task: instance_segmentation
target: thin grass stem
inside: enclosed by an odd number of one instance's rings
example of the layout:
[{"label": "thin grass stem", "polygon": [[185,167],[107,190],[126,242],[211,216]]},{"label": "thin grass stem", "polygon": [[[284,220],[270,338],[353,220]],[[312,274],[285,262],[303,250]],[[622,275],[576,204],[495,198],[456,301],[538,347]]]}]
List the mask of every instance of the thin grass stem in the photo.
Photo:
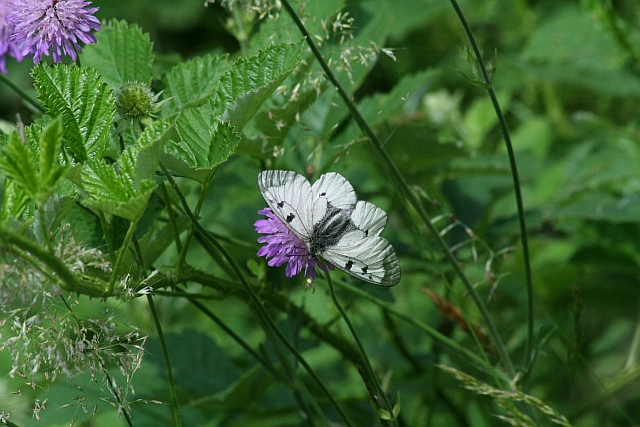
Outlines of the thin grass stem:
[{"label": "thin grass stem", "polygon": [[175,427],[182,427],[182,421],[180,415],[179,407],[173,377],[172,370],[167,347],[162,328],[152,295],[147,294],[147,299],[157,331],[163,355],[169,388],[172,410],[174,418],[174,423]]},{"label": "thin grass stem", "polygon": [[[222,254],[247,293],[260,317],[268,329],[272,331],[304,368],[332,405],[342,418],[346,425],[351,427],[355,426],[341,406],[338,403],[335,398],[315,372],[302,356],[277,327],[267,311],[262,304],[258,296],[252,287],[248,282],[231,256],[222,245],[201,226],[191,211],[187,202],[178,186],[163,162],[160,162],[160,166],[167,180],[176,193],[185,212],[196,228],[206,240],[210,243]],[[265,332],[270,333],[267,329]]]},{"label": "thin grass stem", "polygon": [[527,371],[533,360],[535,347],[534,342],[535,319],[534,314],[534,297],[527,230],[522,197],[520,182],[516,160],[507,124],[494,90],[491,77],[484,62],[482,55],[469,24],[456,0],[450,1],[462,25],[472,47],[486,89],[498,119],[500,127],[508,154],[515,193],[518,215],[525,271],[525,280],[527,291],[527,338],[525,354],[526,359],[524,363]]},{"label": "thin grass stem", "polygon": [[[373,402],[376,407],[383,408],[387,413],[390,418],[389,420],[381,419],[384,425],[398,426],[397,421],[393,408],[376,375],[355,327],[351,321],[347,313],[339,302],[328,269],[325,274],[331,298],[333,302],[349,329],[359,350],[361,358],[370,381],[372,381],[377,396],[372,396]],[[380,399],[377,402],[376,397]]]},{"label": "thin grass stem", "polygon": [[510,377],[515,377],[515,370],[509,355],[494,323],[485,305],[448,246],[433,223],[416,195],[411,189],[395,164],[383,147],[382,143],[362,116],[346,91],[342,86],[333,73],[304,25],[288,1],[282,0],[283,5],[290,15],[305,38],[307,43],[324,71],[327,77],[335,87],[350,111],[354,119],[362,130],[366,134],[374,149],[381,159],[397,188],[414,208],[442,250],[447,260],[458,276],[476,305],[493,340],[503,365]]}]

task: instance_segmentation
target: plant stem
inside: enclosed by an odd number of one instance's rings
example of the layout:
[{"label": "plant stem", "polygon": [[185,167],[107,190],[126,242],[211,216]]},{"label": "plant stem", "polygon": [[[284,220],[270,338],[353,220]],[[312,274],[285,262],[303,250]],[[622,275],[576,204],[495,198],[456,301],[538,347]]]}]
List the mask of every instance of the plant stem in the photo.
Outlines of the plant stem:
[{"label": "plant stem", "polygon": [[[381,407],[387,412],[390,420],[380,420],[385,424],[397,426],[397,420],[393,408],[376,375],[355,327],[348,316],[338,299],[328,269],[325,274],[327,281],[330,295],[334,304],[340,313],[343,319],[347,325],[358,347],[367,375],[372,382],[377,396],[372,396],[374,405],[379,408]],[[382,400],[381,402],[374,399],[377,397]]]},{"label": "plant stem", "polygon": [[[35,259],[23,255],[22,257],[60,285],[63,290],[80,293],[90,296],[97,297],[104,295],[104,287],[99,282],[93,283],[78,279],[70,269],[58,258],[39,245],[16,234],[10,231],[0,227],[0,246],[4,246],[16,253],[24,252],[33,256]],[[43,268],[44,264],[50,271]]]},{"label": "plant stem", "polygon": [[410,189],[404,178],[393,161],[383,147],[381,142],[359,112],[357,108],[331,70],[303,24],[287,0],[282,0],[282,4],[291,16],[301,32],[306,38],[307,43],[329,79],[339,93],[359,126],[369,139],[376,153],[380,156],[396,186],[417,212],[422,220],[441,248],[447,260],[454,270],[478,308],[496,347],[503,365],[510,377],[515,377],[515,370],[508,353],[493,321],[485,305],[444,240],[440,235],[418,198]]},{"label": "plant stem", "polygon": [[158,334],[159,339],[162,350],[170,393],[171,403],[174,419],[174,423],[176,427],[181,427],[182,425],[174,382],[173,378],[171,365],[165,339],[164,336],[152,295],[147,294],[147,298]]},{"label": "plant stem", "polygon": [[138,220],[132,220],[130,224],[121,246],[119,250],[115,265],[114,264],[108,287],[105,295],[111,294],[114,288],[116,279],[118,275],[119,268],[124,258],[124,255],[127,251],[130,243],[135,231],[137,224]]},{"label": "plant stem", "polygon": [[534,330],[535,326],[534,307],[534,297],[527,230],[519,177],[516,160],[507,125],[492,84],[491,78],[488,72],[476,40],[466,19],[456,0],[450,0],[451,3],[462,25],[472,47],[485,86],[499,121],[500,127],[508,154],[513,181],[518,214],[525,271],[525,278],[527,290],[527,318],[528,330],[525,354],[525,365],[528,369],[533,360],[534,354]]},{"label": "plant stem", "polygon": [[107,224],[106,218],[102,210],[98,210],[98,214],[103,234],[104,239],[107,245],[107,250],[108,248],[110,262],[113,264],[115,263],[115,252],[113,243],[111,237],[108,222]]},{"label": "plant stem", "polygon": [[12,81],[4,74],[0,73],[0,80],[6,84],[18,94],[21,98],[25,100],[30,104],[37,110],[42,113],[45,113],[45,110],[42,105],[30,96],[23,90]]},{"label": "plant stem", "polygon": [[354,425],[332,394],[298,351],[287,339],[277,327],[267,311],[262,304],[258,296],[246,279],[233,259],[223,246],[206,231],[199,223],[191,211],[185,198],[172,176],[162,161],[159,164],[167,180],[174,190],[180,201],[185,212],[196,228],[206,240],[212,244],[223,256],[242,285],[252,302],[256,310],[264,323],[278,338],[305,369],[330,402],[335,409],[340,415],[347,426],[353,427]]}]

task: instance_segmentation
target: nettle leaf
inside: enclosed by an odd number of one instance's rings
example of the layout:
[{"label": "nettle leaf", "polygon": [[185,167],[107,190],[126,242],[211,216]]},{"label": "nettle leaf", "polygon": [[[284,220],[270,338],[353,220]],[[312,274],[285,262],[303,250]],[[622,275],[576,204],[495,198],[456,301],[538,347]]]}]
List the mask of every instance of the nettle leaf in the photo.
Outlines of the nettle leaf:
[{"label": "nettle leaf", "polygon": [[101,160],[92,159],[84,163],[81,174],[82,183],[88,195],[83,204],[132,221],[138,220],[143,214],[150,196],[156,186],[155,174],[166,137],[171,126],[168,121],[159,121],[146,128],[136,144],[129,147],[122,153],[115,164],[110,165]]},{"label": "nettle leaf", "polygon": [[203,116],[196,111],[188,110],[178,119],[177,127],[182,139],[190,141],[189,145],[182,142],[169,142],[166,149],[166,155],[162,158],[167,167],[183,175],[201,183],[205,182],[208,178],[212,169],[227,160],[234,152],[240,140],[239,136],[228,122],[219,122],[212,125],[205,121]]},{"label": "nettle leaf", "polygon": [[125,83],[133,81],[150,85],[152,78],[152,69],[153,55],[152,51],[153,45],[148,36],[136,24],[130,25],[123,21],[111,21],[102,30],[96,33],[98,42],[84,47],[81,53],[81,64],[92,67],[98,71],[104,80],[112,89],[117,90]]},{"label": "nettle leaf", "polygon": [[210,55],[196,58],[175,67],[167,74],[164,81],[166,87],[163,98],[168,100],[168,106],[165,111],[171,111],[182,110],[192,107],[196,107],[211,99],[216,89],[222,74],[228,70],[231,64],[227,62],[228,55],[215,56]]},{"label": "nettle leaf", "polygon": [[54,117],[61,116],[65,133],[65,142],[68,149],[78,161],[82,162],[90,158],[97,158],[101,157],[109,137],[115,109],[113,92],[104,82],[95,69],[91,68],[82,68],[61,64],[52,66],[40,65],[33,69],[34,85],[39,94],[38,98],[42,103],[49,114]]},{"label": "nettle leaf", "polygon": [[238,133],[254,115],[262,104],[294,69],[298,63],[302,49],[303,41],[292,44],[279,44],[271,46],[255,56],[247,58],[240,58],[235,62],[230,70],[224,74],[220,80],[215,98],[212,103],[212,109],[216,112],[223,112],[222,120],[229,121]]}]

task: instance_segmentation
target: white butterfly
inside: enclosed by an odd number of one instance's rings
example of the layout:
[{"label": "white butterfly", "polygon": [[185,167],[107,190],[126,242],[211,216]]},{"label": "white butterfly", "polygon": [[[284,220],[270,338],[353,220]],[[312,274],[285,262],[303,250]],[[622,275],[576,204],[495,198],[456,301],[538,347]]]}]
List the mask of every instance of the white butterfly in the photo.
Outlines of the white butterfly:
[{"label": "white butterfly", "polygon": [[386,213],[374,204],[364,201],[358,201],[352,185],[341,175],[335,172],[323,174],[312,186],[303,176],[292,171],[268,170],[260,173],[258,177],[258,187],[273,213],[307,246],[309,257],[318,256],[349,274],[368,282],[383,286],[394,286],[399,282],[401,274],[398,260],[393,248],[385,238],[379,236],[386,222]]}]

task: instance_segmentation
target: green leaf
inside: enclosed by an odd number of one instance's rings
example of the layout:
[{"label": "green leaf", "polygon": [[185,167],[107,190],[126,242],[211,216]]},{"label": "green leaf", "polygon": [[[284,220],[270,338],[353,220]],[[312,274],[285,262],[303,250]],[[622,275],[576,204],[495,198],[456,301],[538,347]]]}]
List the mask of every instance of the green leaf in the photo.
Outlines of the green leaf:
[{"label": "green leaf", "polygon": [[640,217],[640,198],[636,195],[632,195],[624,197],[616,197],[597,190],[596,192],[586,193],[577,200],[563,206],[551,210],[547,214],[552,218],[579,218],[604,221],[612,223],[636,223]]},{"label": "green leaf", "polygon": [[110,134],[115,109],[113,92],[103,81],[95,69],[58,64],[54,66],[40,65],[33,70],[34,85],[39,94],[39,98],[49,114],[54,117],[61,115],[65,134],[65,142],[68,149],[78,161],[84,161],[90,158],[101,157]]},{"label": "green leaf", "polygon": [[151,65],[153,61],[152,44],[148,35],[143,33],[137,25],[130,25],[123,21],[112,21],[96,34],[98,42],[84,47],[81,53],[81,63],[85,66],[89,66],[95,68],[110,87],[115,90],[125,83],[133,81],[150,85],[152,78],[152,72]]},{"label": "green leaf", "polygon": [[21,140],[16,131],[9,135],[7,143],[0,148],[0,169],[7,177],[12,179],[29,197],[34,198],[37,196],[39,188],[36,166],[27,144]]},{"label": "green leaf", "polygon": [[25,210],[30,199],[26,192],[13,180],[5,178],[3,191],[2,193],[3,197],[2,202],[0,205],[0,223],[5,224],[9,218],[20,218]]},{"label": "green leaf", "polygon": [[184,141],[179,143],[171,142],[167,145],[166,154],[162,159],[169,168],[183,175],[202,183],[206,180],[213,168],[225,161],[232,155],[239,141],[239,137],[230,124],[226,122],[215,123],[211,126],[199,109],[190,109],[180,116],[177,125],[178,131]]},{"label": "green leaf", "polygon": [[129,147],[124,151],[114,165],[109,165],[102,160],[92,159],[84,163],[81,174],[83,185],[88,195],[84,202],[87,206],[133,221],[138,220],[143,214],[150,196],[156,186],[155,179],[155,173],[166,137],[171,124],[167,121],[159,121],[146,128],[136,144]]},{"label": "green leaf", "polygon": [[211,99],[223,73],[229,69],[230,65],[227,61],[228,55],[222,55],[218,56],[206,55],[178,65],[171,70],[164,79],[165,87],[164,97],[167,101],[167,111],[183,110],[190,107],[196,107]]},{"label": "green leaf", "polygon": [[238,133],[254,115],[262,104],[292,71],[298,63],[302,48],[303,40],[293,44],[280,44],[271,46],[255,56],[247,58],[239,58],[228,72],[224,74],[220,80],[212,108],[217,113],[223,113],[222,120],[229,121]]},{"label": "green leaf", "polygon": [[62,120],[59,118],[49,124],[44,130],[39,140],[40,157],[38,167],[39,167],[38,176],[40,188],[40,198],[46,198],[56,187],[65,172],[66,168],[60,165],[59,156],[63,141],[63,135]]}]

